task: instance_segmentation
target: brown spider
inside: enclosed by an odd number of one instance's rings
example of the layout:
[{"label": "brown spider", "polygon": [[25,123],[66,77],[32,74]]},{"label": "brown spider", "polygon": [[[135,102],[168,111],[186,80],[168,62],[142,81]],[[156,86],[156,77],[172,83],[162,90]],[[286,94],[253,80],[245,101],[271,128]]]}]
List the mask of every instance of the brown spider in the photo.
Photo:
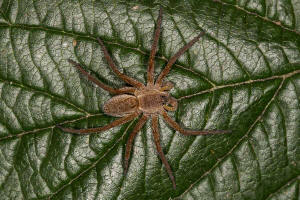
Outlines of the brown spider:
[{"label": "brown spider", "polygon": [[106,60],[113,71],[124,81],[133,87],[124,87],[119,89],[115,89],[104,84],[92,76],[82,68],[80,64],[70,59],[68,61],[76,67],[81,73],[98,86],[112,94],[116,95],[106,102],[103,107],[104,113],[111,116],[122,117],[107,125],[100,127],[84,129],[75,129],[58,126],[61,129],[66,132],[83,135],[103,131],[125,123],[136,118],[142,113],[142,116],[137,123],[131,133],[127,141],[125,153],[124,166],[124,174],[126,175],[128,168],[133,141],[139,131],[144,125],[148,118],[151,117],[152,121],[152,131],[157,151],[162,161],[173,184],[173,188],[176,189],[175,179],[170,166],[164,154],[160,144],[160,139],[158,123],[158,115],[162,115],[165,121],[173,128],[184,135],[200,135],[224,133],[227,133],[231,131],[219,130],[204,130],[200,131],[190,130],[185,130],[168,115],[166,111],[177,111],[177,100],[169,94],[169,90],[173,88],[173,84],[169,82],[162,82],[177,59],[203,36],[205,32],[202,32],[183,47],[169,60],[166,66],[162,71],[154,83],[154,59],[157,49],[161,26],[162,18],[162,8],[160,8],[159,14],[154,35],[154,40],[152,45],[147,73],[147,84],[146,86],[140,82],[120,72],[116,67],[101,39],[97,39],[102,49]]}]

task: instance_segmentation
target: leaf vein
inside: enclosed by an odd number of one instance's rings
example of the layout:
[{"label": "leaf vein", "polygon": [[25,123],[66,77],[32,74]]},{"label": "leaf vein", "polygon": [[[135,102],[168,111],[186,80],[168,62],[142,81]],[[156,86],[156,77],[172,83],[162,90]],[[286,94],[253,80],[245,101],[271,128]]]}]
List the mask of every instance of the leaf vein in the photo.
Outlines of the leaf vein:
[{"label": "leaf vein", "polygon": [[209,169],[185,190],[180,196],[181,197],[193,188],[194,185],[207,175],[214,169],[223,161],[229,156],[230,156],[233,151],[245,140],[247,139],[250,133],[258,122],[260,121],[262,117],[265,113],[271,104],[277,96],[282,87],[283,83],[285,82],[285,78],[283,78],[280,85],[279,86],[275,92],[273,96],[261,113],[256,119],[252,125],[249,128],[245,135],[240,138],[227,153],[223,156]]}]

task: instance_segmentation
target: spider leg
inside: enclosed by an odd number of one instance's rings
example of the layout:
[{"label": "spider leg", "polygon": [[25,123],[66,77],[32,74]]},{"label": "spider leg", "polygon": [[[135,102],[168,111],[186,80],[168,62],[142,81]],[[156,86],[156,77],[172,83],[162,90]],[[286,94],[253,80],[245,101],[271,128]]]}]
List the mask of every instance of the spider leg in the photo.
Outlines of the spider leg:
[{"label": "spider leg", "polygon": [[184,135],[201,135],[216,134],[229,133],[232,131],[228,130],[203,130],[199,131],[193,130],[188,130],[181,128],[179,124],[174,121],[166,112],[167,111],[162,111],[162,114],[166,122],[173,128],[179,132]]},{"label": "spider leg", "polygon": [[157,17],[156,28],[154,34],[153,42],[149,59],[148,69],[147,74],[147,84],[153,85],[154,83],[154,58],[157,51],[157,49],[160,33],[162,18],[162,7],[160,7],[159,14],[158,19]]},{"label": "spider leg", "polygon": [[130,134],[126,144],[125,154],[124,163],[124,173],[126,176],[128,169],[130,156],[133,143],[133,141],[139,131],[144,125],[148,118],[148,116],[144,115],[139,119],[139,120],[137,124],[135,126],[133,130]]},{"label": "spider leg", "polygon": [[184,46],[172,57],[171,57],[166,66],[162,71],[158,77],[156,81],[156,84],[160,85],[165,76],[168,74],[172,66],[181,55],[197,42],[200,38],[202,36],[206,33],[205,32],[201,32],[201,33]]},{"label": "spider leg", "polygon": [[168,81],[164,82],[163,82],[161,86],[161,89],[159,90],[164,91],[170,91],[174,86],[174,84],[172,82]]},{"label": "spider leg", "polygon": [[131,85],[135,87],[140,88],[144,87],[144,85],[140,82],[120,72],[115,65],[104,44],[102,40],[99,38],[97,38],[98,42],[99,43],[104,54],[104,56],[112,70],[113,70],[115,74],[119,76],[122,80]]},{"label": "spider leg", "polygon": [[158,117],[157,115],[153,115],[152,118],[152,131],[156,148],[161,160],[164,165],[166,169],[170,179],[171,179],[173,186],[174,189],[176,189],[176,186],[175,179],[172,172],[171,168],[163,152],[160,142],[160,138],[158,124]]},{"label": "spider leg", "polygon": [[131,114],[118,119],[114,121],[107,125],[101,127],[91,128],[83,129],[79,129],[65,128],[59,125],[56,126],[62,130],[62,131],[77,134],[82,135],[86,135],[92,133],[94,133],[107,130],[114,127],[121,125],[131,120],[132,120],[138,116],[140,114],[138,112]]},{"label": "spider leg", "polygon": [[87,72],[87,71],[84,70],[80,64],[76,62],[71,59],[68,59],[68,62],[74,65],[82,75],[86,76],[88,80],[89,80],[94,83],[101,88],[107,91],[112,94],[132,93],[134,93],[135,89],[136,88],[130,87],[125,87],[118,89],[116,89],[106,85],[98,80]]}]

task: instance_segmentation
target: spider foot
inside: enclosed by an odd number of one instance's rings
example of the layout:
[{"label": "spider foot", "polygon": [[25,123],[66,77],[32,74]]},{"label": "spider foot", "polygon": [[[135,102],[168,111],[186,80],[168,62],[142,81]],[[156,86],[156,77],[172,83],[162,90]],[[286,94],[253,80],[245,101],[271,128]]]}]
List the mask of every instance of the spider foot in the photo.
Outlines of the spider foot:
[{"label": "spider foot", "polygon": [[124,166],[124,175],[127,175],[128,169],[128,165],[129,163],[125,161]]},{"label": "spider foot", "polygon": [[71,59],[67,59],[69,60],[67,61],[75,66],[79,64],[78,63]]}]

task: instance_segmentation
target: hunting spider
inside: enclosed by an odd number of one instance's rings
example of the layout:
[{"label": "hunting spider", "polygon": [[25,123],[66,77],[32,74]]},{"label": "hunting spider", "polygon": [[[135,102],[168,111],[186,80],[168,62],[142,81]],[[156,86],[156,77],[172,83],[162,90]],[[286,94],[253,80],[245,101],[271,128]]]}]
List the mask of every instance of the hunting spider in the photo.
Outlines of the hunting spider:
[{"label": "hunting spider", "polygon": [[122,117],[102,127],[82,129],[75,129],[58,126],[61,130],[66,132],[83,135],[103,131],[125,123],[136,118],[141,114],[142,115],[130,134],[126,144],[124,164],[124,174],[126,175],[128,168],[131,151],[134,139],[139,131],[144,125],[148,118],[151,118],[152,122],[152,131],[157,151],[159,156],[163,163],[172,182],[174,190],[176,187],[175,179],[170,166],[164,154],[160,143],[160,139],[158,121],[158,115],[161,115],[168,125],[184,135],[200,135],[226,133],[230,131],[218,130],[200,130],[202,131],[188,130],[184,129],[168,115],[166,111],[177,111],[177,100],[168,93],[173,88],[173,84],[169,82],[163,82],[163,80],[169,72],[172,66],[178,58],[200,39],[200,37],[204,35],[203,31],[183,47],[172,57],[171,57],[166,66],[159,75],[156,81],[154,81],[154,59],[157,49],[162,20],[162,8],[160,8],[155,30],[154,35],[154,39],[151,50],[150,55],[147,73],[147,85],[144,84],[120,72],[115,65],[104,44],[100,38],[97,39],[104,54],[106,60],[113,71],[124,81],[132,86],[116,89],[106,85],[95,78],[82,68],[80,64],[70,59],[68,61],[76,67],[81,74],[101,88],[116,96],[114,96],[105,103],[103,107],[104,113],[111,116]]}]

